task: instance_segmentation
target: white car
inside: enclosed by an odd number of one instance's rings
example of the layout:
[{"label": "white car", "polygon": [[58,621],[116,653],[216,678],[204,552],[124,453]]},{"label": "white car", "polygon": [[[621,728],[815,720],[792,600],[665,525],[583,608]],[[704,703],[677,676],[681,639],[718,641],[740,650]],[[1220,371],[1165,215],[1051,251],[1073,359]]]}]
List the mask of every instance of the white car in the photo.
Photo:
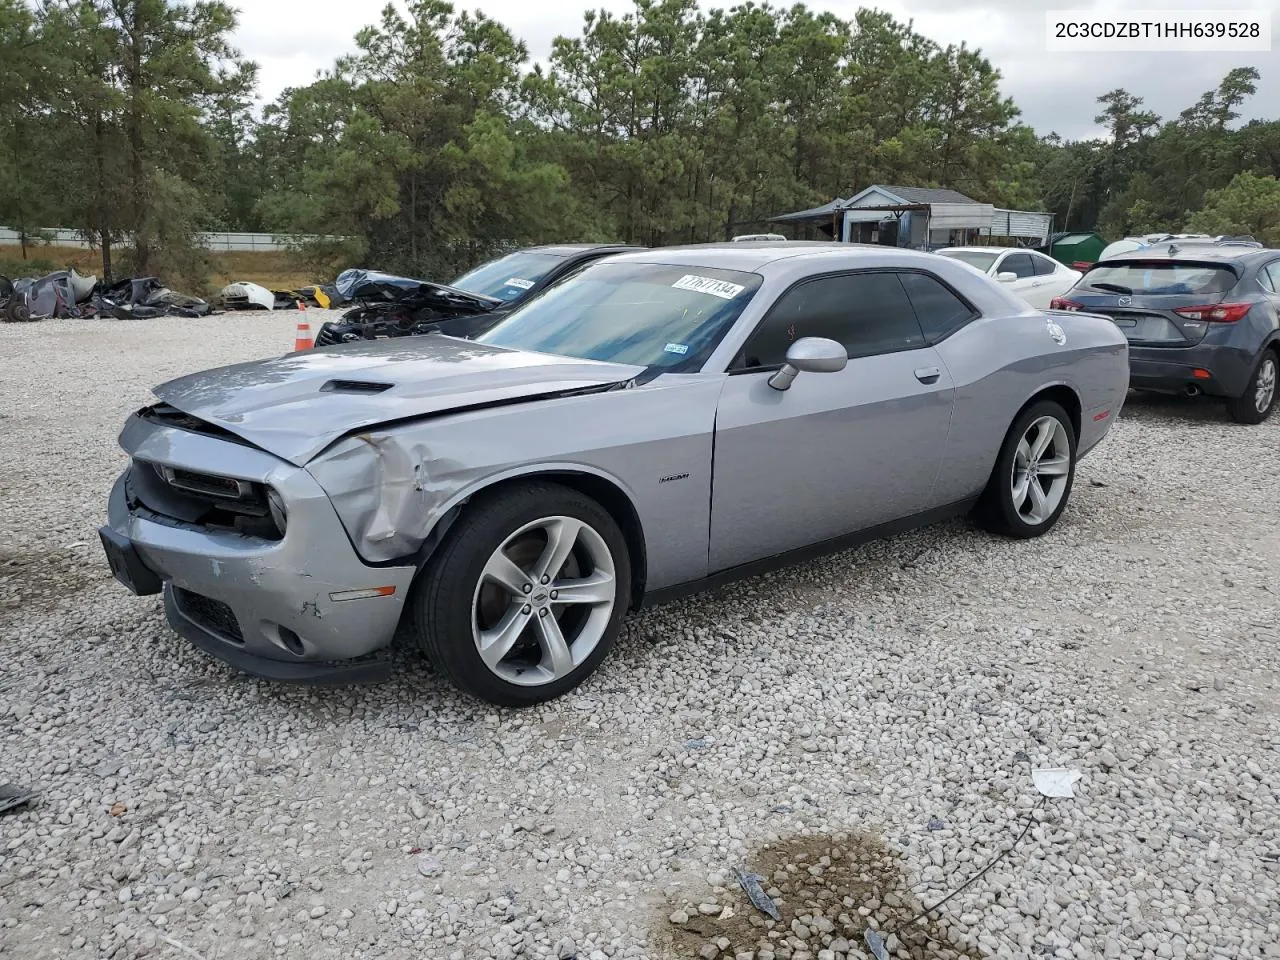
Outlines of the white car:
[{"label": "white car", "polygon": [[1081,277],[1082,273],[1071,269],[1044,255],[1027,249],[994,247],[953,247],[936,250],[937,254],[959,260],[1007,285],[1010,290],[1033,307],[1042,310],[1048,309],[1052,300],[1065,294]]}]

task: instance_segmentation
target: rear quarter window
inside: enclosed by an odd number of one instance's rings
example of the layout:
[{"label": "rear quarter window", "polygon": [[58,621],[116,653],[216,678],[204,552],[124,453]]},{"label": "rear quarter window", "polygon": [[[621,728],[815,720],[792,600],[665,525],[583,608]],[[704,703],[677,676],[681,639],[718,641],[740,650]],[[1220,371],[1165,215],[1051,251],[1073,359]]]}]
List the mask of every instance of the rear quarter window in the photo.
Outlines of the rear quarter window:
[{"label": "rear quarter window", "polygon": [[1035,276],[1046,276],[1056,273],[1056,263],[1048,258],[1036,255],[1031,255]]},{"label": "rear quarter window", "polygon": [[919,273],[901,273],[899,277],[915,311],[927,343],[934,344],[945,338],[977,316],[976,311],[936,278],[930,275]]},{"label": "rear quarter window", "polygon": [[1167,262],[1130,262],[1101,263],[1089,271],[1080,282],[1081,287],[1111,293],[1145,295],[1176,295],[1223,294],[1231,290],[1238,281],[1237,274],[1226,265]]}]

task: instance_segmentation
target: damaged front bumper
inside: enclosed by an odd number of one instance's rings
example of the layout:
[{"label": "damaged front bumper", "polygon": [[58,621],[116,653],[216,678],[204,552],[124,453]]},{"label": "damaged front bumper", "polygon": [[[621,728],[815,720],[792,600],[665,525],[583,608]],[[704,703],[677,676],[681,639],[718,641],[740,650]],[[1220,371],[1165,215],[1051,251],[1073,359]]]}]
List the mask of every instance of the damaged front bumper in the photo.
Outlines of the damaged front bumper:
[{"label": "damaged front bumper", "polygon": [[[369,566],[357,556],[327,495],[307,472],[257,449],[226,440],[150,423],[136,416],[127,423],[120,442],[133,461],[112,489],[102,540],[115,574],[136,593],[164,592],[166,614],[173,629],[202,650],[246,672],[277,680],[305,682],[357,682],[385,678],[390,666],[382,652],[394,636],[415,571],[412,565]],[[264,539],[159,513],[137,495],[145,485],[131,481],[131,472],[152,469],[152,465],[270,486],[283,503],[287,520],[280,539]]]}]

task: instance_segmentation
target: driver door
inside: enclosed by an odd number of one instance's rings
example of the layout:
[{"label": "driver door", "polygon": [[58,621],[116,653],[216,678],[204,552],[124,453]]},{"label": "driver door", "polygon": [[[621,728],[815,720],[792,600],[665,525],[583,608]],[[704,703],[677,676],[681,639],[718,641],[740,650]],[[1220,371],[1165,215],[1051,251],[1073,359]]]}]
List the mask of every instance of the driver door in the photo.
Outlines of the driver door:
[{"label": "driver door", "polygon": [[[709,568],[712,573],[929,510],[947,435],[955,392],[953,382],[936,350],[927,345],[915,312],[897,272],[877,271],[833,275],[804,281],[782,295],[750,338],[726,382],[718,407],[714,448]],[[801,373],[785,392],[770,387],[767,380],[780,366],[791,343],[805,336],[827,337],[845,345],[851,357],[845,370],[834,373]]]}]

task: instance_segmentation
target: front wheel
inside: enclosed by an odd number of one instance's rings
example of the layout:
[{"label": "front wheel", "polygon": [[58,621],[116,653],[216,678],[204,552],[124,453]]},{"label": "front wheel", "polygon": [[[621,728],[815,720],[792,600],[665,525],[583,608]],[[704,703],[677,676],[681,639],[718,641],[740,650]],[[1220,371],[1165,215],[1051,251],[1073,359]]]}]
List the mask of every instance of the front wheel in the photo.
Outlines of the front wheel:
[{"label": "front wheel", "polygon": [[1060,405],[1051,401],[1039,401],[1023,411],[1009,430],[977,512],[977,517],[984,527],[994,532],[1020,539],[1041,536],[1055,525],[1066,506],[1073,481],[1076,455],[1076,435],[1070,418]]},{"label": "front wheel", "polygon": [[1244,393],[1239,397],[1229,400],[1227,405],[1229,414],[1238,423],[1253,425],[1258,424],[1267,419],[1275,408],[1279,392],[1277,386],[1279,361],[1278,363],[1276,350],[1268,348],[1263,353]]},{"label": "front wheel", "polygon": [[534,482],[477,499],[457,521],[416,584],[412,606],[419,639],[430,661],[460,689],[500,706],[529,705],[556,698],[580,684],[599,665],[618,636],[630,599],[630,560],[625,540],[613,517],[593,499],[559,484]]}]

